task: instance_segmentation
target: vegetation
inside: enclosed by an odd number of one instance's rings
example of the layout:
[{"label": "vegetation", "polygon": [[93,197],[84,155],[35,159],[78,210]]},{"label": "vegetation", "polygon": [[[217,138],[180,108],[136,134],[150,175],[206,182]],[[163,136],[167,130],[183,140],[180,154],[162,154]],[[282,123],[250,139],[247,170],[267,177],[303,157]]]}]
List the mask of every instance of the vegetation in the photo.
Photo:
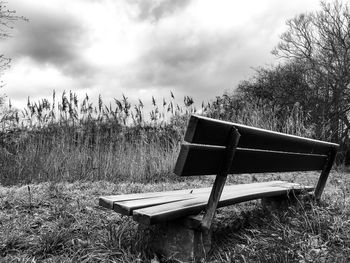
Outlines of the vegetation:
[{"label": "vegetation", "polygon": [[321,2],[321,10],[314,13],[302,14],[292,19],[287,21],[288,30],[281,37],[281,41],[273,52],[279,57],[285,58],[303,67],[302,77],[306,86],[305,90],[309,90],[309,96],[304,99],[310,99],[315,103],[312,110],[314,112],[318,112],[318,116],[312,115],[314,123],[320,126],[316,129],[323,132],[319,136],[340,143],[349,144],[350,115],[349,117],[350,90],[349,86],[350,82],[350,6],[348,4],[335,1],[332,3]]},{"label": "vegetation", "polygon": [[[33,103],[28,99],[27,108],[20,112],[10,108],[1,121],[2,131],[0,135],[1,150],[0,155],[0,163],[2,167],[0,174],[0,181],[2,185],[23,184],[39,182],[55,182],[83,180],[108,180],[114,182],[128,181],[139,182],[151,182],[171,180],[177,180],[172,173],[189,115],[195,112],[193,98],[185,97],[183,106],[176,104],[174,96],[171,92],[169,100],[163,100],[160,106],[152,98],[152,107],[148,119],[143,112],[144,103],[140,100],[137,105],[131,105],[125,96],[120,100],[115,99],[115,104],[105,105],[100,95],[96,108],[87,95],[80,103],[78,97],[71,91],[68,95],[64,92],[58,102],[54,92],[51,102],[44,100]],[[200,111],[212,117],[232,120],[245,124],[300,135],[311,135],[297,107],[290,113],[286,113],[283,123],[267,108],[253,103],[246,103],[238,108],[226,102],[231,102],[230,97],[226,96],[222,100],[219,96],[216,101],[203,105]]]},{"label": "vegetation", "polygon": [[[96,109],[87,97],[80,103],[75,93],[62,94],[59,102],[53,97],[53,102],[43,101],[36,103],[29,102],[23,113],[10,109],[3,121],[1,164],[1,185],[17,185],[0,188],[0,257],[3,262],[160,262],[148,247],[149,230],[141,230],[133,220],[97,206],[97,196],[105,195],[202,187],[210,185],[213,178],[197,179],[181,179],[173,177],[171,173],[189,114],[195,111],[191,98],[186,97],[184,106],[176,105],[173,94],[168,103],[160,106],[154,101],[149,120],[143,114],[138,118],[134,118],[136,110],[125,97],[106,108],[100,96]],[[330,176],[323,203],[317,205],[311,201],[303,201],[300,205],[281,212],[264,210],[257,202],[251,202],[220,210],[216,217],[217,223],[214,229],[214,242],[210,260],[221,262],[345,262],[349,256],[349,202],[348,197],[350,183],[345,173],[334,172]],[[305,119],[297,106],[282,118],[273,115],[270,108],[249,102],[241,105],[226,94],[199,109],[210,116],[225,119],[233,119],[242,123],[272,129],[282,129],[286,132],[312,136],[312,130],[308,130]],[[229,183],[238,183],[276,179],[285,179],[309,184],[314,183],[317,173],[300,174],[296,173],[229,177]],[[175,104],[175,112],[168,111],[170,103]]]},{"label": "vegetation", "polygon": [[241,100],[255,100],[269,108],[278,119],[286,119],[285,113],[292,110],[297,106],[302,114],[305,124],[312,132],[312,137],[341,144],[340,157],[346,164],[350,164],[350,71],[350,5],[345,2],[335,1],[331,3],[321,2],[321,10],[311,13],[301,14],[287,21],[287,31],[281,36],[281,40],[273,52],[277,57],[283,59],[281,64],[268,68],[262,68],[258,70],[256,76],[250,81],[243,82],[238,89],[242,95]]},{"label": "vegetation", "polygon": [[[113,183],[105,181],[84,183],[79,181],[74,183],[43,183],[25,186],[0,187],[0,262],[159,262],[157,258],[147,247],[148,231],[139,229],[134,221],[128,217],[123,217],[116,213],[99,207],[97,201],[99,195],[191,188],[208,186],[209,181],[192,181],[149,184],[130,183]],[[349,243],[350,237],[349,177],[344,173],[332,172],[322,203],[318,204],[305,200],[301,204],[282,211],[266,211],[255,201],[219,210],[214,227],[213,248],[209,256],[210,262],[347,262],[350,255]],[[286,179],[315,179],[317,173],[303,173],[302,176],[288,174],[284,175],[270,174],[256,178],[258,181],[267,177]],[[230,182],[242,183],[252,179],[248,176],[229,177]]]},{"label": "vegetation", "polygon": [[[80,104],[76,95],[71,92],[68,97],[64,92],[60,102],[56,104],[54,93],[52,104],[45,100],[38,103],[32,103],[28,100],[27,108],[21,112],[10,109],[2,120],[3,130],[0,136],[2,145],[0,156],[0,161],[3,168],[0,174],[0,180],[2,184],[30,183],[48,181],[65,181],[88,180],[132,181],[145,182],[164,180],[172,176],[172,170],[178,150],[179,143],[183,135],[187,114],[193,111],[190,104],[182,110],[177,104],[173,114],[171,111],[174,104],[174,97],[160,109],[153,98],[153,108],[150,113],[150,118],[146,122],[142,110],[143,105],[142,101],[132,109],[128,99],[124,96],[122,100],[115,100],[115,105],[104,105],[100,96],[96,109],[90,101],[87,95]],[[172,115],[171,122],[165,122],[167,112]]]}]

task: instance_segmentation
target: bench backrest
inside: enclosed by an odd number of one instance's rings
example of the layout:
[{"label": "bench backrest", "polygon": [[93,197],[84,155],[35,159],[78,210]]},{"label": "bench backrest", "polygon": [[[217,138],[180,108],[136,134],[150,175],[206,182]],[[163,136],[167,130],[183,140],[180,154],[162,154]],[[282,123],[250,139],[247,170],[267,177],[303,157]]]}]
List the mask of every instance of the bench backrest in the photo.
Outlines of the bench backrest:
[{"label": "bench backrest", "polygon": [[210,175],[217,174],[221,168],[225,153],[230,132],[234,127],[239,132],[240,136],[233,161],[229,169],[229,174],[274,172],[302,171],[323,170],[330,155],[334,154],[338,148],[337,144],[314,140],[251,127],[234,123],[193,115],[190,119],[188,127],[184,139],[187,143],[182,144],[179,156],[175,168],[175,173],[180,176],[203,175]]}]

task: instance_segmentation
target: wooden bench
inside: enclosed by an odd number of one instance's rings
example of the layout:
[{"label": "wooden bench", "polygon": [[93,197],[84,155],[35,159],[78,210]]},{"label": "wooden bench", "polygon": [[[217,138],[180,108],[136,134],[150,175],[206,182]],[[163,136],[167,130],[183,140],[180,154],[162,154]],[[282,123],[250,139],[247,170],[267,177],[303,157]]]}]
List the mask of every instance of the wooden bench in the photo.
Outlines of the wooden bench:
[{"label": "wooden bench", "polygon": [[[100,197],[99,204],[124,215],[129,215],[141,225],[156,225],[156,229],[152,243],[153,248],[167,257],[171,257],[183,261],[193,260],[200,261],[205,258],[210,247],[212,222],[217,208],[255,199],[262,199],[266,200],[298,195],[303,192],[309,192],[318,200],[322,194],[338,148],[337,144],[314,140],[270,131],[193,115],[190,119],[183,143],[175,167],[175,174],[182,176],[216,175],[215,181],[212,187],[208,188],[136,194],[119,195]],[[224,185],[228,174],[279,172],[306,171],[320,170],[321,174],[315,187],[282,181],[275,181],[233,185]]]}]

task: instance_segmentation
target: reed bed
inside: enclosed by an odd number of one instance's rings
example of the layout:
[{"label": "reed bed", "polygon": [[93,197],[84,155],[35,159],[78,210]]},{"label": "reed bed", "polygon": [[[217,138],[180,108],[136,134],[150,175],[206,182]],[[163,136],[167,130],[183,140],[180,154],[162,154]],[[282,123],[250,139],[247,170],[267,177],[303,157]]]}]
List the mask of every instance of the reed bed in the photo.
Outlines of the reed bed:
[{"label": "reed bed", "polygon": [[144,111],[145,105],[140,99],[136,105],[131,104],[124,94],[120,100],[114,98],[114,103],[105,104],[100,95],[95,107],[88,96],[79,101],[77,95],[71,92],[62,94],[58,100],[54,91],[51,102],[46,99],[34,103],[28,98],[27,107],[21,111],[13,109],[10,103],[2,118],[0,136],[0,184],[7,185],[23,184],[43,182],[73,182],[79,180],[95,181],[106,180],[113,182],[131,181],[136,182],[151,182],[173,180],[180,180],[172,174],[174,165],[189,117],[193,113],[202,114],[215,118],[233,121],[258,127],[300,135],[312,137],[312,127],[306,127],[301,111],[296,104],[289,116],[278,116],[267,107],[260,107],[254,104],[248,103],[238,105],[231,95],[219,97],[209,103],[202,103],[200,108],[196,109],[194,101],[191,97],[185,96],[181,105],[177,104],[172,91],[169,97],[158,102],[152,97],[149,113]]}]

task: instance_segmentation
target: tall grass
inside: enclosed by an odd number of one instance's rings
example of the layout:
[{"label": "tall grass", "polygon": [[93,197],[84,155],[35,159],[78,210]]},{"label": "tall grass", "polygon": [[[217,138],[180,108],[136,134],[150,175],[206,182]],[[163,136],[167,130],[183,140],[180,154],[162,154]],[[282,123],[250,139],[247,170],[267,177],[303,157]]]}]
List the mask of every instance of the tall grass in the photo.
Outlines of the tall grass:
[{"label": "tall grass", "polygon": [[123,181],[148,182],[171,180],[175,179],[172,173],[179,149],[190,114],[199,112],[210,117],[233,121],[258,127],[300,135],[307,135],[312,136],[312,129],[305,126],[304,119],[297,105],[291,111],[289,115],[281,119],[268,109],[254,104],[235,105],[235,101],[231,101],[229,96],[219,97],[215,100],[206,104],[202,103],[201,107],[197,112],[192,97],[184,96],[183,105],[176,104],[174,95],[170,92],[170,98],[157,102],[153,96],[150,112],[144,112],[144,104],[140,99],[136,105],[132,105],[124,94],[120,100],[114,98],[114,103],[105,104],[100,95],[95,107],[87,95],[80,103],[77,95],[71,92],[62,94],[58,101],[54,92],[50,103],[46,98],[38,102],[33,102],[28,99],[27,107],[20,111],[14,109],[10,106],[4,114],[0,123],[1,127],[0,140],[0,183],[6,185],[19,183],[24,184],[47,181],[106,180],[117,182]]},{"label": "tall grass", "polygon": [[240,99],[233,95],[224,94],[223,96],[219,96],[204,108],[207,116],[214,118],[226,120],[274,131],[306,137],[313,137],[315,134],[314,127],[308,124],[309,116],[305,115],[302,108],[298,102],[295,103],[292,108],[288,108],[282,109],[276,106],[271,108],[271,105],[262,105],[253,101],[245,101]]}]

